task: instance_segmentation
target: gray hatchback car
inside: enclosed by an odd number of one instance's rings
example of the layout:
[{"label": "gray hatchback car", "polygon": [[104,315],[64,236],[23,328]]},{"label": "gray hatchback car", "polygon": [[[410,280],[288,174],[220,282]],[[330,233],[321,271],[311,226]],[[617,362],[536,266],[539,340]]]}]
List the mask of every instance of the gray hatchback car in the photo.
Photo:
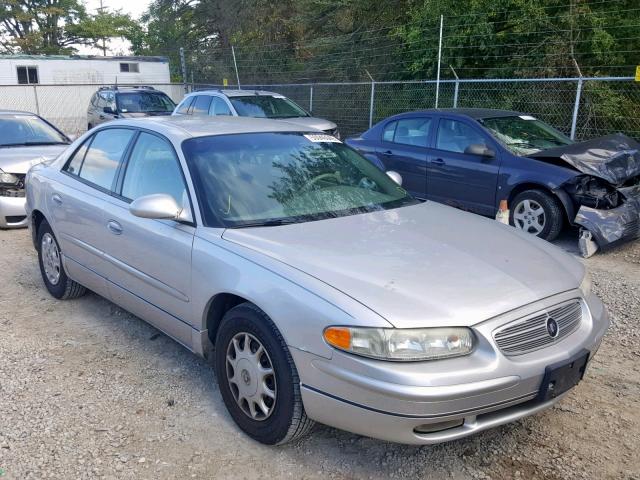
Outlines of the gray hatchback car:
[{"label": "gray hatchback car", "polygon": [[583,264],[554,246],[511,227],[433,202],[415,200],[386,174],[333,136],[277,121],[239,118],[159,118],[115,121],[86,133],[54,162],[33,167],[27,177],[28,215],[44,283],[51,294],[60,299],[79,297],[87,287],[146,320],[195,353],[214,360],[219,389],[230,414],[244,432],[264,444],[279,444],[298,438],[318,422],[376,438],[412,444],[428,444],[456,439],[545,410],[561,398],[581,380],[609,324],[607,311],[592,291]]}]

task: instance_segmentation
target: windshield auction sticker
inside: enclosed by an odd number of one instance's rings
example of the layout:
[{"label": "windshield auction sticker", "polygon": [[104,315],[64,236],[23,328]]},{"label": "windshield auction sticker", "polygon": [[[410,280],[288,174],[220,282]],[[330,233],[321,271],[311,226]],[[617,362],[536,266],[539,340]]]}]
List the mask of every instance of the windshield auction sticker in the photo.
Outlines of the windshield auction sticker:
[{"label": "windshield auction sticker", "polygon": [[304,137],[311,141],[311,142],[318,143],[330,142],[337,143],[343,143],[335,137],[330,135],[324,134],[304,134]]}]

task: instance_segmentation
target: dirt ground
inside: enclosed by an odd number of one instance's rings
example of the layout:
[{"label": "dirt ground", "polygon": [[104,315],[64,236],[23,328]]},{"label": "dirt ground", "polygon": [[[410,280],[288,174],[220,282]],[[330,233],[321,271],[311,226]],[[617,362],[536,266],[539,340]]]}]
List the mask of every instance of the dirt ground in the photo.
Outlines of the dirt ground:
[{"label": "dirt ground", "polygon": [[[614,317],[612,326],[584,381],[555,407],[539,415],[459,441],[437,446],[413,447],[387,443],[320,426],[297,445],[267,448],[250,440],[238,430],[225,410],[210,366],[144,322],[92,293],[73,301],[59,302],[50,297],[43,286],[28,231],[0,231],[0,477],[8,479],[57,479],[312,478],[511,479],[640,479],[640,240],[586,261],[596,289]],[[575,233],[568,233],[558,244],[575,252]]]}]

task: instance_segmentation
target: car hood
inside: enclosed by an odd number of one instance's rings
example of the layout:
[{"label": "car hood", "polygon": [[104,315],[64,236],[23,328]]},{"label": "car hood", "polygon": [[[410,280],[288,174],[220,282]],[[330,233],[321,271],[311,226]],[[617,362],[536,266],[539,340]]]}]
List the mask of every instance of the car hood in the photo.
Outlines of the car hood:
[{"label": "car hood", "polygon": [[120,113],[120,118],[140,118],[158,116],[167,116],[172,115],[172,110],[167,112],[128,112]]},{"label": "car hood", "polygon": [[322,119],[314,117],[296,117],[284,119],[284,121],[305,127],[326,131],[335,129],[337,126],[336,124],[327,120]]},{"label": "car hood", "polygon": [[21,174],[26,174],[30,167],[42,162],[55,159],[59,155],[69,146],[67,145],[50,145],[46,146],[16,147],[10,147],[0,148],[0,170],[8,173]]},{"label": "car hood", "polygon": [[223,234],[224,239],[273,258],[320,280],[370,308],[396,327],[409,328],[432,326],[470,326],[500,314],[552,295],[577,288],[585,272],[581,263],[548,243],[491,220],[431,202],[412,206],[313,222],[273,227],[226,229]]},{"label": "car hood", "polygon": [[640,143],[622,134],[618,133],[565,146],[544,150],[528,156],[542,160],[559,159],[569,164],[580,172],[604,179],[614,185],[619,185],[636,176],[640,175]]}]

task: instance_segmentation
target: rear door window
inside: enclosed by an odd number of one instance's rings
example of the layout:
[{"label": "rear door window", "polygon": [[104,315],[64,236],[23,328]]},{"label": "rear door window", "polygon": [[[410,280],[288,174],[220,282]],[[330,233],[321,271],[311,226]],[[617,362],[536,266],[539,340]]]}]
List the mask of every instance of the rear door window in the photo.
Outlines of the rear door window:
[{"label": "rear door window", "polygon": [[[415,146],[420,147],[427,147],[431,124],[431,118],[427,117],[411,118],[403,119],[393,122],[386,127],[383,135],[384,141],[391,141],[398,144]],[[389,140],[392,136],[393,140]]]},{"label": "rear door window", "polygon": [[86,153],[78,174],[80,178],[97,186],[107,190],[111,189],[118,167],[122,160],[127,147],[135,132],[129,129],[109,128],[96,133],[91,144]]}]

